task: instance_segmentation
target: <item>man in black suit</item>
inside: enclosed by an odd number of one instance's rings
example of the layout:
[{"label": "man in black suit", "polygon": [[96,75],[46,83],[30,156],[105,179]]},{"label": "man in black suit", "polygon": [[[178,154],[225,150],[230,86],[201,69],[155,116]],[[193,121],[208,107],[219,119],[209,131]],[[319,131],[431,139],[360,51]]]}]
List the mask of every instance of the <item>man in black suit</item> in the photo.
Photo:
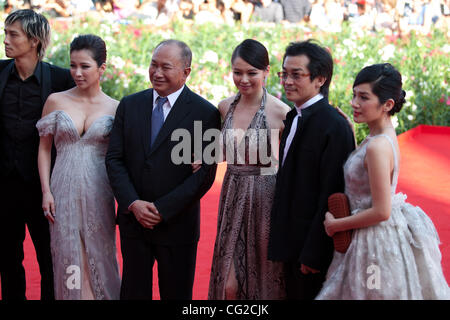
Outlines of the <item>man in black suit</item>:
[{"label": "man in black suit", "polygon": [[[192,52],[186,44],[177,40],[166,40],[159,44],[154,51],[149,69],[149,75],[153,88],[123,98],[118,107],[106,157],[106,164],[110,182],[119,205],[117,218],[119,223],[123,261],[123,275],[121,291],[121,299],[152,299],[152,266],[157,260],[160,295],[161,299],[192,299],[192,292],[195,270],[197,246],[199,238],[200,210],[200,199],[212,185],[216,170],[216,164],[204,164],[194,174],[190,163],[175,164],[179,161],[174,159],[173,148],[179,143],[172,138],[172,134],[176,129],[188,131],[193,139],[203,139],[194,135],[194,121],[201,123],[203,132],[211,128],[220,129],[220,116],[217,108],[190,90],[185,84],[190,71]],[[202,142],[202,148],[206,148],[206,143]]]},{"label": "man in black suit", "polygon": [[287,98],[296,105],[286,116],[285,127],[280,144],[280,166],[277,176],[276,190],[271,215],[271,226],[269,242],[269,259],[277,261],[285,261],[287,295],[289,299],[313,299],[320,290],[333,254],[333,241],[326,234],[323,223],[327,209],[327,199],[332,193],[344,191],[343,165],[350,152],[354,149],[354,138],[351,128],[344,118],[328,102],[328,89],[332,77],[333,65],[332,58],[328,51],[311,41],[290,43],[287,48],[283,60],[283,71],[279,73]]},{"label": "man in black suit", "polygon": [[41,61],[50,39],[50,26],[45,17],[30,10],[19,10],[9,14],[5,21],[5,53],[9,60],[0,60],[0,191],[0,200],[2,204],[0,224],[0,270],[3,300],[25,300],[25,272],[22,262],[24,257],[23,244],[25,237],[25,224],[28,228],[35,248],[41,275],[41,299],[47,300],[54,299],[53,288],[53,269],[51,260],[49,226],[42,209],[42,195],[37,165],[39,137],[35,124],[41,117],[43,106],[50,93],[69,89],[75,85],[68,70],[60,68]]}]

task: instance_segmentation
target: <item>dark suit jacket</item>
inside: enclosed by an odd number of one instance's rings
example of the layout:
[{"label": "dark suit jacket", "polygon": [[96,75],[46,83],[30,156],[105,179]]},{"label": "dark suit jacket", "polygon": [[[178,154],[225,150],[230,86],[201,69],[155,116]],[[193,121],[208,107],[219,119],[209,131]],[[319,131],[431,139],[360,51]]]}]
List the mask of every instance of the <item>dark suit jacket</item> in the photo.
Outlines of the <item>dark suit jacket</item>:
[{"label": "dark suit jacket", "polygon": [[[151,149],[150,144],[153,89],[148,89],[123,98],[119,104],[110,138],[110,142],[106,157],[106,163],[109,179],[118,203],[118,223],[124,236],[141,238],[154,243],[166,245],[196,243],[199,238],[200,208],[200,199],[212,185],[216,170],[216,164],[211,165],[203,164],[200,170],[193,174],[191,164],[174,164],[171,158],[172,150],[180,141],[171,141],[171,134],[176,129],[186,129],[194,138],[194,121],[202,121],[202,131],[212,128],[220,129],[220,115],[217,108],[190,90],[185,86],[164,123]],[[164,220],[152,230],[142,227],[128,210],[129,205],[137,199],[153,202]]]},{"label": "dark suit jacket", "polygon": [[[39,142],[39,136],[36,128],[33,136],[23,140],[20,147],[20,152],[15,152],[15,163],[4,163],[6,158],[11,159],[13,156],[5,157],[5,155],[0,155],[1,174],[7,174],[15,165],[21,176],[26,180],[35,180],[39,181],[39,177],[37,165],[37,158]],[[69,70],[58,67],[45,62],[40,62],[42,75],[41,80],[41,105],[37,106],[40,108],[40,115],[46,100],[51,93],[62,91],[72,88],[75,84],[70,74]],[[4,89],[8,79],[14,66],[14,58],[7,60],[0,60],[0,101],[3,94]],[[13,150],[7,150],[0,145],[1,152],[13,152]],[[4,139],[9,139],[6,135],[0,138],[0,143],[5,143]],[[40,116],[35,119],[33,126],[40,118]]]},{"label": "dark suit jacket", "polygon": [[[332,238],[328,237],[325,231],[323,223],[327,209],[327,202],[328,196],[335,192],[344,192],[343,165],[349,154],[354,148],[354,140],[352,131],[345,119],[324,98],[302,111],[302,115],[299,119],[297,130],[288,152],[283,166],[278,170],[275,196],[271,216],[271,226],[269,242],[269,259],[281,261],[297,262],[318,270],[326,271],[332,258],[333,252],[333,245]],[[286,115],[285,126],[280,145],[280,165],[283,160],[283,152],[288,134],[297,111],[293,109]]]}]

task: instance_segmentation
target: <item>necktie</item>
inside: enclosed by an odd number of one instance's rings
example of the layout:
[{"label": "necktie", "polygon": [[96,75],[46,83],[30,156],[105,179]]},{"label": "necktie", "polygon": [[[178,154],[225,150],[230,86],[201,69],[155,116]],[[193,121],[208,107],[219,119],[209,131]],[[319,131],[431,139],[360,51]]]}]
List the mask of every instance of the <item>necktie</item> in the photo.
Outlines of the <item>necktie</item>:
[{"label": "necktie", "polygon": [[295,134],[297,130],[299,117],[300,117],[300,114],[297,114],[293,120],[293,122],[288,136],[286,140],[285,149],[284,147],[282,166],[283,166],[285,160],[289,149]]},{"label": "necktie", "polygon": [[156,106],[153,111],[152,113],[151,126],[151,146],[152,146],[164,122],[164,120],[163,105],[168,101],[167,97],[161,98],[163,97],[158,97],[156,100]]}]

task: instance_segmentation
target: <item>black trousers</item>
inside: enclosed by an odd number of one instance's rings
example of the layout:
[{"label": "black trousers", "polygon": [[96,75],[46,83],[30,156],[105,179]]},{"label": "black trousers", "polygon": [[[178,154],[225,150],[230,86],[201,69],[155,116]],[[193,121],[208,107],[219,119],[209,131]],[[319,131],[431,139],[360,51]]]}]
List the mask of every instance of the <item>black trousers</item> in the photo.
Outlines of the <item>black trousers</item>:
[{"label": "black trousers", "polygon": [[324,272],[304,274],[300,271],[300,265],[296,262],[286,262],[285,265],[286,289],[287,295],[287,299],[292,300],[313,300],[317,295],[321,289],[326,276]]},{"label": "black trousers", "polygon": [[50,238],[48,221],[44,216],[42,208],[42,195],[39,181],[29,182],[24,180],[18,173],[13,173],[0,179],[0,260],[0,271],[2,294],[2,300],[26,300],[25,292],[26,288],[25,273],[23,265],[24,254],[23,245],[25,238],[25,226],[27,226],[35,249],[41,276],[41,300],[54,300],[53,270],[50,246]]},{"label": "black trousers", "polygon": [[158,270],[158,280],[160,296],[161,300],[192,300],[192,294],[195,272],[197,248],[197,243],[185,245],[175,245],[171,246],[152,244],[145,240],[137,238],[129,238],[121,235],[121,249],[123,260],[123,271],[120,298],[122,300],[152,300],[152,294],[153,266],[156,259]]}]

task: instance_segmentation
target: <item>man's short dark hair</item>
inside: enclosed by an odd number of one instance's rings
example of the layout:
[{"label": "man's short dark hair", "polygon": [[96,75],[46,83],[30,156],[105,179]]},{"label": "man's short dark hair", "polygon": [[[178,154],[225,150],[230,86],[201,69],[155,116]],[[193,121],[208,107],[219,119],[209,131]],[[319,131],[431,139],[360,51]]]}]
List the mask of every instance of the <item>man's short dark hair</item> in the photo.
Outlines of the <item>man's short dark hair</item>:
[{"label": "man's short dark hair", "polygon": [[22,9],[14,11],[8,15],[5,21],[5,26],[8,26],[18,21],[21,23],[22,29],[29,38],[36,38],[39,42],[37,50],[38,56],[41,61],[45,54],[45,52],[50,42],[50,26],[48,20],[42,15],[30,9]]},{"label": "man's short dark hair", "polygon": [[174,39],[170,39],[160,42],[155,48],[155,50],[161,46],[166,45],[170,45],[174,44],[178,46],[180,49],[181,60],[183,61],[186,68],[190,68],[192,60],[192,52],[188,45],[182,41]]},{"label": "man's short dark hair", "polygon": [[312,82],[316,77],[321,76],[326,77],[326,80],[320,89],[320,93],[325,97],[328,97],[329,87],[332,78],[333,72],[333,60],[331,55],[329,51],[325,48],[319,45],[315,40],[309,39],[310,40],[299,42],[291,42],[286,49],[283,59],[283,65],[287,56],[297,56],[304,55],[309,58],[309,63],[307,67],[310,73],[310,78]]}]

